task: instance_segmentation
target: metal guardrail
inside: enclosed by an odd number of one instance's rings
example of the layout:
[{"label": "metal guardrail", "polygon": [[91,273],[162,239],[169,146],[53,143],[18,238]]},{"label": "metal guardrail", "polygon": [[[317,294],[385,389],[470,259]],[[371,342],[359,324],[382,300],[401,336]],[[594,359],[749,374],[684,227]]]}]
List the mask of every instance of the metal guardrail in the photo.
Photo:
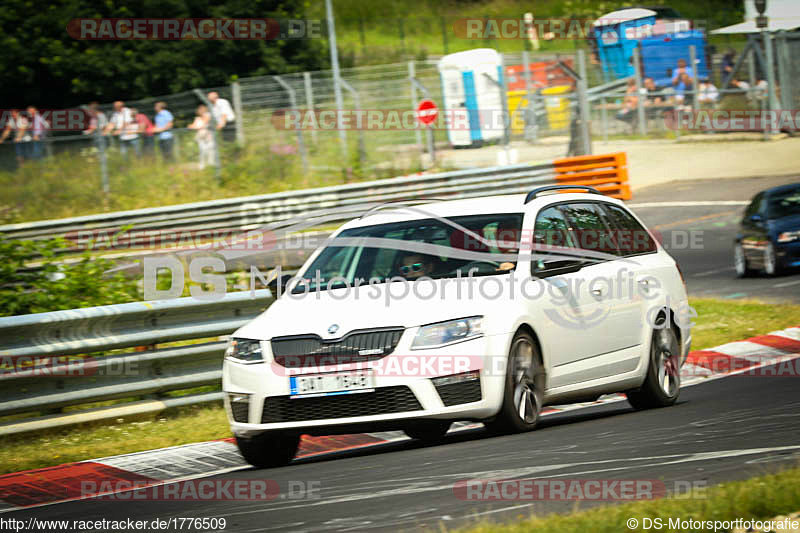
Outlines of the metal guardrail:
[{"label": "metal guardrail", "polygon": [[[141,302],[0,318],[0,416],[35,412],[35,418],[19,419],[0,425],[0,435],[151,412],[172,406],[220,400],[223,394],[215,391],[163,399],[169,392],[220,383],[224,343],[215,338],[229,334],[261,313],[274,300],[268,289],[253,292],[228,293],[222,300],[206,301],[190,298],[151,302]],[[560,159],[543,165],[518,165],[399,178],[326,188],[89,216],[0,227],[6,238],[43,238],[58,234],[107,228],[110,232],[126,224],[163,229],[237,227],[244,231],[269,223],[325,210],[327,217],[350,218],[381,202],[429,197],[465,198],[499,194],[522,193],[542,184],[593,185],[606,194],[626,199],[630,198],[625,153]],[[146,400],[42,417],[41,413],[101,401],[142,397]],[[108,354],[103,352],[161,345],[159,349]],[[80,354],[84,356],[74,361],[68,357]],[[180,345],[184,340],[202,342]]]},{"label": "metal guardrail", "polygon": [[446,197],[455,199],[526,191],[531,185],[548,183],[554,180],[553,164],[547,163],[534,165],[526,164],[455,171],[442,173],[403,177],[321,188],[126,211],[52,220],[13,224],[0,226],[0,234],[7,238],[20,239],[37,239],[66,236],[73,240],[79,239],[82,232],[107,231],[109,235],[131,224],[137,230],[188,230],[197,231],[234,228],[244,231],[258,228],[265,225],[307,215],[320,210],[336,208],[342,211],[342,220],[353,217],[342,208],[352,207],[354,212],[368,208],[376,203],[416,199],[426,196]]},{"label": "metal guardrail", "polygon": [[[172,391],[219,383],[225,342],[217,340],[217,336],[228,335],[260,314],[274,300],[268,289],[251,292],[229,293],[219,301],[205,302],[192,298],[123,304],[37,314],[0,318],[0,415],[59,410],[65,407],[123,398],[160,397]],[[120,407],[128,415],[152,411],[152,402],[144,402],[139,408],[124,404],[98,410],[78,411],[47,417],[49,427],[119,416]],[[28,418],[0,425],[0,435],[38,429],[42,426],[40,418]],[[206,340],[206,342],[115,354],[90,355],[117,349],[169,343],[189,340]],[[221,399],[221,394],[202,393],[174,398],[173,403],[188,404]],[[69,358],[73,354],[91,354],[80,358]]]}]

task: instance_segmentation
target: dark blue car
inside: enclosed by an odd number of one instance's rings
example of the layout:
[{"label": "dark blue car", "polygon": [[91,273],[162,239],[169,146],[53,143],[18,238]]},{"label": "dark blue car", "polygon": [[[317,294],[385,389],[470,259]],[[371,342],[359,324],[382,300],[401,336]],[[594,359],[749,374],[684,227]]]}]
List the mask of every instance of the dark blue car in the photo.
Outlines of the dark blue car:
[{"label": "dark blue car", "polygon": [[753,274],[757,270],[761,269],[768,275],[775,275],[786,269],[800,266],[800,183],[771,188],[758,193],[753,199],[745,211],[735,243],[734,254],[735,269],[738,276],[743,277]]}]

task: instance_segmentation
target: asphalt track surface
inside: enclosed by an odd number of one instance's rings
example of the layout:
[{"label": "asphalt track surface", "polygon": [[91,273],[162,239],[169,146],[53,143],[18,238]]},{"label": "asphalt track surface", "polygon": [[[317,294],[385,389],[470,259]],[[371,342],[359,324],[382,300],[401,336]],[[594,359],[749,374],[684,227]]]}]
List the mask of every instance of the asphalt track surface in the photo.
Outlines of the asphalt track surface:
[{"label": "asphalt track surface", "polygon": [[[286,468],[262,470],[244,468],[216,478],[276,480],[283,493],[291,483],[301,482],[319,487],[315,498],[299,500],[279,499],[267,502],[222,501],[212,502],[103,501],[87,500],[52,505],[3,515],[22,520],[32,516],[42,519],[166,519],[172,517],[225,517],[228,532],[408,530],[462,526],[482,520],[505,522],[531,513],[570,512],[577,507],[572,501],[465,501],[454,495],[454,483],[469,479],[661,479],[668,490],[693,484],[701,486],[750,477],[797,464],[800,457],[800,390],[796,377],[733,376],[685,388],[677,405],[664,409],[635,412],[624,401],[546,416],[534,433],[491,437],[480,428],[449,435],[442,444],[425,446],[416,441],[405,441],[296,461]],[[669,237],[669,231],[695,231],[702,235],[702,247],[671,249],[685,273],[691,295],[763,299],[773,301],[800,301],[800,276],[796,273],[776,278],[735,279],[731,265],[731,244],[744,205],[717,205],[668,207],[650,205],[658,202],[719,201],[744,201],[763,188],[800,180],[789,178],[763,178],[717,182],[679,182],[638,191],[632,205],[647,223]],[[583,501],[577,508],[588,508],[594,503]]]}]

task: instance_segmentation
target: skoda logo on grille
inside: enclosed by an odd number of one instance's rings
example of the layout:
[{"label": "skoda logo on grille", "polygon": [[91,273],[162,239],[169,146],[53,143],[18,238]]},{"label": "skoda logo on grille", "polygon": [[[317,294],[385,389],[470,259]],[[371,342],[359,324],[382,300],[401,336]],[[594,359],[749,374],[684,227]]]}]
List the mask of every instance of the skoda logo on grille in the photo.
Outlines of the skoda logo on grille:
[{"label": "skoda logo on grille", "polygon": [[339,325],[337,324],[333,324],[328,328],[327,332],[331,335],[335,334],[339,329]]}]

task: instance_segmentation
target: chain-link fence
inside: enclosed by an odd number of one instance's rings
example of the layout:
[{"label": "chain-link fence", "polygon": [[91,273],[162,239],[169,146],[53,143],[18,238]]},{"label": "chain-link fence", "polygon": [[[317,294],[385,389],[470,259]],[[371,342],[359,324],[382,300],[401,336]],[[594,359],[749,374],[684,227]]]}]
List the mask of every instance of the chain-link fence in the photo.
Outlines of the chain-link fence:
[{"label": "chain-link fence", "polygon": [[[257,153],[263,168],[253,170],[281,176],[283,172],[330,173],[346,179],[351,172],[371,176],[425,167],[432,163],[424,128],[414,119],[413,110],[421,99],[432,99],[443,112],[448,106],[437,58],[341,70],[342,110],[326,123],[320,123],[325,111],[336,112],[336,84],[332,70],[246,78],[222,87],[210,87],[124,103],[153,118],[155,102],[163,101],[174,116],[174,148],[172,163],[186,169],[198,169],[202,147],[196,131],[188,128],[209,92],[214,91],[232,103],[237,119],[215,134],[213,166],[237,165],[247,153]],[[655,87],[639,76],[620,79],[611,78],[594,57],[587,57],[581,69],[582,50],[561,54],[503,53],[501,75],[496,76],[502,109],[494,110],[503,116],[500,127],[504,130],[497,143],[516,141],[562,143],[564,153],[573,152],[584,121],[596,140],[622,135],[679,136],[683,133],[675,118],[677,113],[702,109],[764,109],[768,105],[762,78],[765,64],[759,38],[754,36],[731,74],[720,75],[720,55],[711,56],[711,83],[716,83],[714,102],[705,102],[701,86],[695,85],[677,93],[674,87]],[[152,157],[155,164],[161,157],[156,135],[139,134],[137,153],[122,155],[118,136],[98,137],[72,132],[49,135],[46,153],[53,156],[66,152],[87,158],[86,172],[99,176],[117,171],[128,157]],[[800,34],[780,32],[773,40],[778,104],[784,109],[795,109],[800,101]],[[452,147],[446,120],[439,120],[431,131],[436,150]],[[377,126],[353,122],[340,123],[342,113],[380,111]],[[0,165],[9,170],[16,165],[13,143],[7,142],[0,146]],[[106,103],[99,107],[110,118],[113,105]],[[393,111],[400,122],[390,123]],[[579,120],[583,108],[588,121]],[[98,184],[109,182],[106,175]]]}]

